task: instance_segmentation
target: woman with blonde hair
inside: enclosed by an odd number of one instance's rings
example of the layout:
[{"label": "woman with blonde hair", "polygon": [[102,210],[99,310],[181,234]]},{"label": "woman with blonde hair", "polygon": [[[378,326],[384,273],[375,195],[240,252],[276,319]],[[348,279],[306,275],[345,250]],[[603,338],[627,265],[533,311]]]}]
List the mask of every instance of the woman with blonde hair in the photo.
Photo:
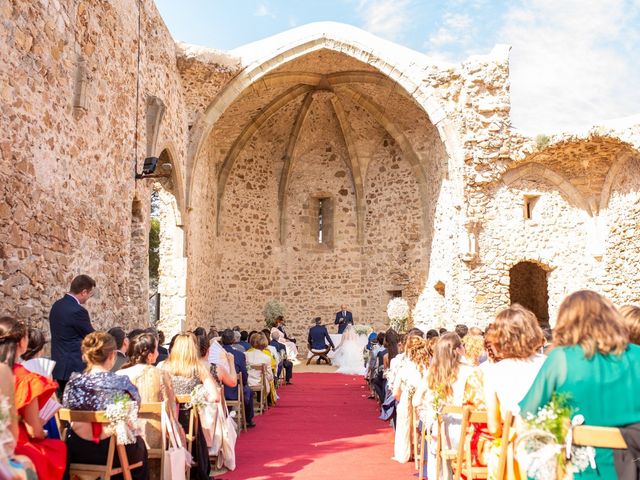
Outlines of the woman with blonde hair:
[{"label": "woman with blonde hair", "polygon": [[266,372],[267,390],[268,397],[275,405],[274,368],[274,360],[267,348],[269,342],[263,332],[256,332],[248,339],[252,347],[244,353],[247,361],[248,375],[248,382],[249,386],[259,386],[261,380],[260,365],[266,365],[265,372]]},{"label": "woman with blonde hair", "polygon": [[[520,403],[522,414],[530,413],[536,414],[539,408],[548,404],[554,393],[567,394],[567,400],[574,411],[583,415],[585,425],[612,427],[624,426],[640,422],[640,371],[640,347],[629,343],[628,331],[619,313],[610,301],[598,293],[583,289],[568,296],[560,306],[553,338],[553,348],[528,392]],[[589,467],[584,471],[573,475],[577,479],[617,478],[612,449],[597,448],[595,458],[596,469]]]},{"label": "woman with blonde hair", "polygon": [[[85,372],[72,374],[65,388],[63,400],[63,405],[72,410],[83,410],[96,411],[105,410],[108,405],[113,404],[118,397],[126,396],[140,405],[141,400],[137,389],[126,376],[117,375],[111,371],[116,360],[116,341],[109,333],[99,331],[88,334],[82,341],[81,348],[83,359],[87,365]],[[106,461],[109,449],[109,436],[101,429],[96,429],[93,424],[84,422],[73,422],[67,433],[68,463],[102,464]],[[125,446],[130,463],[143,462],[142,466],[131,471],[132,479],[147,480],[149,475],[147,450],[143,439],[137,435],[135,443]]]},{"label": "woman with blonde hair", "polygon": [[[170,374],[175,395],[190,395],[196,386],[202,385],[205,390],[208,402],[220,402],[220,391],[207,366],[201,359],[200,351],[195,334],[190,333],[182,333],[175,336],[168,358],[163,364],[161,368]],[[210,466],[207,443],[201,425],[199,424],[195,442],[192,453],[196,464],[191,470],[191,477],[200,480],[209,480]],[[189,429],[190,407],[185,404],[180,404],[179,415],[179,421],[185,431]]]},{"label": "woman with blonde hair", "polygon": [[[462,406],[464,389],[468,377],[473,371],[474,367],[465,363],[464,356],[464,348],[460,337],[454,332],[443,334],[433,346],[433,354],[427,375],[427,381],[416,391],[416,395],[421,400],[421,418],[424,428],[433,435],[438,413],[444,405],[453,405]],[[460,435],[460,428],[461,420],[460,416],[447,415],[444,421],[445,430],[451,448],[456,448]],[[428,478],[435,478],[435,448],[428,448],[429,459],[427,460]]]},{"label": "woman with blonde hair", "polygon": [[423,345],[422,333],[419,329],[411,330],[400,344],[402,352],[396,355],[390,362],[390,366],[387,375],[388,388],[397,402],[395,409],[396,414],[395,421],[394,454],[393,459],[401,463],[407,463],[411,456],[411,413],[413,408],[412,401],[413,394],[423,378],[419,365],[415,363],[413,355],[419,345]]}]

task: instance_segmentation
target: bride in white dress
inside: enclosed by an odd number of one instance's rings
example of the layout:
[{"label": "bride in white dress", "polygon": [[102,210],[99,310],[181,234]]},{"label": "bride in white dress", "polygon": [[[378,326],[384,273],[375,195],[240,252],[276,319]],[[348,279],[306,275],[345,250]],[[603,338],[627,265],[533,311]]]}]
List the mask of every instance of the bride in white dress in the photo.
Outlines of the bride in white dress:
[{"label": "bride in white dress", "polygon": [[335,352],[332,362],[334,365],[339,367],[336,372],[337,373],[356,375],[364,375],[366,371],[364,364],[363,351],[363,346],[361,346],[357,334],[353,325],[348,325],[342,336],[341,342]]}]

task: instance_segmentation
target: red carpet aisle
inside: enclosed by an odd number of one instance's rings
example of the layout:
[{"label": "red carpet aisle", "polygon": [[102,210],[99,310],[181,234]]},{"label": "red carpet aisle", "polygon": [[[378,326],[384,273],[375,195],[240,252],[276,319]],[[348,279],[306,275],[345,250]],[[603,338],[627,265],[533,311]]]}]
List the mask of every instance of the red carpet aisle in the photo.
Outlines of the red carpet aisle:
[{"label": "red carpet aisle", "polygon": [[341,480],[398,479],[412,479],[415,471],[412,463],[401,465],[391,460],[393,452],[393,434],[388,424],[377,419],[378,414],[375,401],[366,399],[368,393],[361,378],[337,374],[299,373],[294,375],[294,385],[282,387],[279,405],[260,416],[256,416],[257,427],[241,434],[237,446],[237,470],[216,477],[225,480],[264,480],[268,479],[287,480],[293,479],[316,480],[337,479]]}]

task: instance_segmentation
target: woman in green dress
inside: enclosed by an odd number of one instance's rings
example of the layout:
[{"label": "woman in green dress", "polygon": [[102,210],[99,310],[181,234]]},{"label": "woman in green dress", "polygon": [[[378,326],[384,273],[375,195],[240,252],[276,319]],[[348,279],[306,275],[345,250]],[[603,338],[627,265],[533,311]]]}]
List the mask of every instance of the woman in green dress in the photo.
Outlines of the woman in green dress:
[{"label": "woman in green dress", "polygon": [[[584,416],[586,425],[613,427],[619,427],[640,422],[640,347],[629,343],[628,331],[615,307],[608,299],[593,291],[584,290],[573,293],[562,302],[559,310],[556,327],[553,333],[553,348],[527,394],[520,403],[521,415],[534,414],[549,402],[554,392],[565,393],[569,396],[568,400],[575,412]],[[596,468],[587,467],[585,471],[574,476],[578,479],[617,479],[612,449],[596,449]]]}]

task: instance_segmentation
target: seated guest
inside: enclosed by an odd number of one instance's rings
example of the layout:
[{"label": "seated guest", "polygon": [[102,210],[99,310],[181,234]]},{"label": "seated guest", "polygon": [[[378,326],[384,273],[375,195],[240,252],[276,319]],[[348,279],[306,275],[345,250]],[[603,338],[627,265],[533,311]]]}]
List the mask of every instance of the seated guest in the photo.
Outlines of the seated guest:
[{"label": "seated guest", "polygon": [[35,467],[29,458],[23,455],[16,455],[14,451],[19,432],[18,417],[14,399],[14,380],[11,369],[8,365],[0,362],[0,402],[4,403],[9,410],[3,412],[4,416],[0,422],[0,478],[4,479],[19,480],[37,479]]},{"label": "seated guest", "polygon": [[240,352],[244,353],[247,349],[242,345],[240,343],[241,335],[240,331],[235,330],[231,330],[233,331],[234,338],[234,342],[232,346],[232,348]]},{"label": "seated guest", "polygon": [[25,353],[28,345],[27,329],[23,323],[10,317],[2,317],[0,321],[0,362],[12,369],[14,377],[14,401],[19,420],[17,426],[17,436],[15,450],[16,455],[24,455],[29,458],[35,467],[39,478],[58,480],[62,478],[65,470],[66,445],[60,440],[47,439],[39,415],[39,410],[55,392],[57,388],[56,382],[36,373],[31,372],[18,363],[20,356]]},{"label": "seated guest", "polygon": [[209,352],[213,345],[217,346],[222,353],[224,349],[220,345],[216,340],[209,340],[207,336],[200,333],[196,338],[201,359],[206,367],[210,368],[210,372],[220,390],[218,394],[222,395],[222,385],[226,385],[234,388],[237,384],[237,374],[235,368],[235,364],[233,356],[226,351],[217,359],[217,363],[213,364],[209,364]]},{"label": "seated guest", "polygon": [[168,356],[168,348],[164,347],[165,339],[165,333],[161,330],[157,330],[158,342],[158,356],[156,360],[156,365],[165,360]]},{"label": "seated guest", "polygon": [[[321,318],[317,316],[314,320],[314,326],[310,328],[308,335],[308,343],[309,349],[313,352],[327,354],[332,349],[336,350],[334,345],[326,327],[321,324]],[[319,357],[316,363],[319,364],[323,357]],[[324,357],[325,360],[330,363],[329,358]]]},{"label": "seated guest", "polygon": [[275,365],[273,366],[274,372],[279,369],[279,365],[280,365],[282,361],[282,357],[276,347],[275,347],[269,343],[271,339],[271,332],[268,328],[264,328],[262,332],[267,340],[268,344],[266,348],[271,352],[271,356],[275,359]]},{"label": "seated guest", "polygon": [[386,396],[386,380],[384,375],[385,371],[384,364],[384,357],[387,353],[386,344],[386,332],[382,332],[378,336],[378,340],[379,346],[375,353],[374,362],[374,374],[372,382],[374,390],[380,404],[384,403]]},{"label": "seated guest", "polygon": [[248,341],[249,337],[249,333],[247,331],[243,330],[240,333],[240,341],[237,343],[243,347],[245,352],[251,348],[251,346],[249,342]]},{"label": "seated guest", "polygon": [[[565,394],[570,407],[583,416],[586,425],[613,427],[631,426],[640,422],[640,376],[637,369],[640,364],[640,347],[629,343],[627,329],[619,313],[610,301],[596,292],[585,290],[568,295],[560,306],[554,331],[553,347],[533,383],[519,405],[523,415],[527,413],[536,414],[540,408],[548,404],[554,393]],[[624,462],[619,465],[611,449],[596,448],[595,461],[596,470],[588,466],[582,473],[573,473],[576,479],[596,478],[611,479],[618,478],[617,470],[624,471],[626,466]],[[636,470],[633,455],[629,455],[630,467],[635,479]]]},{"label": "seated guest", "polygon": [[285,371],[285,378],[286,384],[291,384],[291,380],[293,373],[293,364],[287,357],[287,350],[284,344],[279,341],[283,339],[283,335],[281,331],[275,328],[271,329],[271,339],[270,345],[274,347],[279,353],[282,360],[278,367],[277,377],[280,378],[280,373],[283,367]]},{"label": "seated guest", "polygon": [[[127,395],[140,406],[141,400],[137,390],[128,377],[110,372],[116,359],[116,343],[113,337],[105,332],[93,332],[85,337],[81,346],[84,362],[88,365],[84,373],[73,373],[65,389],[63,401],[64,406],[72,410],[83,410],[96,411],[105,410],[108,405],[113,403],[115,398],[122,395]],[[102,430],[97,429],[91,423],[74,422],[67,432],[68,463],[103,464],[107,458],[109,447],[109,436]],[[129,462],[134,463],[142,461],[142,466],[131,471],[132,479],[148,480],[149,474],[147,450],[143,439],[138,435],[135,443],[125,446]],[[120,465],[115,458],[113,463]]]},{"label": "seated guest", "polygon": [[272,358],[269,354],[264,352],[268,343],[266,338],[262,332],[252,334],[250,338],[250,344],[253,346],[245,353],[248,369],[248,385],[252,387],[259,386],[261,379],[261,375],[257,367],[260,365],[266,365],[267,394],[271,396],[273,381]]},{"label": "seated guest", "polygon": [[[165,371],[154,366],[158,356],[157,337],[150,333],[142,333],[131,340],[128,349],[128,362],[116,373],[127,377],[137,389],[142,403],[166,402],[169,419],[174,422],[174,426],[182,430],[177,421],[176,401],[170,375]],[[141,421],[142,435],[148,448],[159,448],[162,442],[160,421],[148,420]],[[159,472],[160,461],[152,458],[150,472]],[[184,432],[178,431],[183,436]]]},{"label": "seated guest", "polygon": [[280,316],[276,318],[274,327],[281,331],[283,335],[285,340],[289,342],[296,343],[296,340],[292,337],[289,336],[286,330],[285,323],[283,316]]},{"label": "seated guest", "polygon": [[[232,348],[233,337],[236,332],[226,329],[221,333],[221,339],[223,347],[227,353],[232,355],[234,364],[235,371],[241,375],[243,384],[244,404],[247,427],[255,427],[253,420],[254,415],[253,400],[253,393],[248,384],[248,374],[245,353],[239,351]],[[227,386],[225,383],[224,390],[226,400],[238,400],[238,386]]]},{"label": "seated guest", "polygon": [[[421,400],[419,409],[421,413],[420,417],[428,431],[434,432],[437,412],[445,405],[451,405],[462,406],[465,386],[469,376],[473,371],[473,367],[464,363],[464,348],[462,342],[457,334],[452,332],[443,334],[434,348],[432,360],[428,370],[427,381],[422,383],[417,389],[415,394],[416,398]],[[447,415],[444,422],[447,437],[451,448],[456,448],[460,437],[460,416]],[[429,458],[427,462],[428,478],[435,478],[435,470],[436,458],[434,448],[428,448]]]},{"label": "seated guest", "polygon": [[469,329],[466,325],[462,324],[457,324],[459,325],[456,325],[454,330],[461,340],[463,340],[466,335],[468,334],[469,330]]},{"label": "seated guest", "polygon": [[622,320],[629,332],[629,342],[640,346],[640,307],[633,305],[626,305],[620,308],[620,312],[622,316]]},{"label": "seated guest", "polygon": [[[488,430],[496,439],[501,436],[502,423],[508,411],[516,415],[520,410],[518,405],[530,387],[544,361],[544,356],[537,353],[545,341],[536,317],[532,312],[518,304],[513,305],[497,314],[494,322],[485,334],[490,356],[495,359],[495,363],[488,363],[484,369],[484,383],[485,397],[488,419]],[[498,465],[497,448],[492,448],[487,460],[490,475],[496,475],[495,469]],[[508,479],[516,475],[517,465],[513,458],[513,445],[510,445],[507,466]]]},{"label": "seated guest", "polygon": [[[190,395],[197,385],[203,385],[210,402],[216,402],[220,401],[219,389],[207,366],[202,360],[196,337],[191,333],[182,333],[175,336],[167,359],[160,368],[167,371],[171,376],[173,388],[176,395]],[[197,480],[207,480],[210,472],[210,466],[207,443],[200,423],[197,430],[192,453],[196,465],[191,470],[191,477]],[[185,404],[180,404],[179,415],[179,421],[186,432],[189,428],[190,408]]]},{"label": "seated guest", "polygon": [[116,340],[116,360],[112,369],[112,372],[116,372],[128,361],[127,356],[127,352],[129,345],[130,340],[127,337],[124,330],[119,327],[114,327],[106,331]]},{"label": "seated guest", "polygon": [[[43,353],[43,349],[46,343],[46,339],[43,330],[36,328],[28,327],[28,341],[27,350],[21,356],[20,363],[28,370],[32,372],[37,373],[46,377],[52,380],[52,370],[55,363],[51,360],[42,358]],[[55,417],[52,417],[43,427],[48,433],[48,438],[59,439],[60,435]],[[57,402],[55,395],[51,397]]]}]

